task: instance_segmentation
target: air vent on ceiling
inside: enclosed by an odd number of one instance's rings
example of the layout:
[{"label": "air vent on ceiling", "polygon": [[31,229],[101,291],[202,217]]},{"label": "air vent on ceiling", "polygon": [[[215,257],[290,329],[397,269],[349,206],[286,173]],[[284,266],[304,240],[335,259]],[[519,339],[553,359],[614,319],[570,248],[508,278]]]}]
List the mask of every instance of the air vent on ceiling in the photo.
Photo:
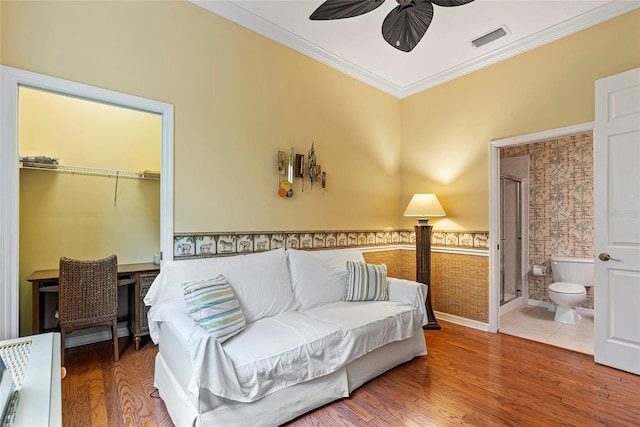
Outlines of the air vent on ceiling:
[{"label": "air vent on ceiling", "polygon": [[471,44],[475,47],[480,47],[494,41],[507,35],[509,31],[507,27],[503,25],[503,26],[477,38],[471,41]]}]

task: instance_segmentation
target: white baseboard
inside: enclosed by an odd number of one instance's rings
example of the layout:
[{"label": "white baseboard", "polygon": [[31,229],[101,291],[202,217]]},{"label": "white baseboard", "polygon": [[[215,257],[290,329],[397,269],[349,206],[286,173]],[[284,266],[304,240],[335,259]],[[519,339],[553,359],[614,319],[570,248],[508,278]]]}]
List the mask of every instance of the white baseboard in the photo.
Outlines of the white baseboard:
[{"label": "white baseboard", "polygon": [[[551,302],[528,299],[528,305],[545,308],[551,311],[555,311],[555,305]],[[585,315],[591,317],[593,317],[595,313],[594,309],[580,307],[576,307],[576,311],[580,314],[584,316]]]},{"label": "white baseboard", "polygon": [[[70,348],[103,341],[112,340],[111,329],[105,326],[103,327],[90,328],[75,331],[67,335],[64,344],[65,348]],[[118,337],[124,337],[129,335],[129,331],[126,320],[118,323]]]},{"label": "white baseboard", "polygon": [[439,312],[435,312],[436,318],[464,326],[469,327],[487,332],[489,331],[489,327],[488,323],[481,322],[446,313]]},{"label": "white baseboard", "polygon": [[542,307],[547,309],[551,311],[555,311],[555,304],[552,303],[547,301],[543,301],[531,299],[528,299],[527,304],[527,305],[537,307]]},{"label": "white baseboard", "polygon": [[519,297],[518,298],[514,300],[500,306],[499,312],[500,316],[501,316],[514,309],[524,304],[525,304],[523,298]]},{"label": "white baseboard", "polygon": [[594,309],[585,308],[581,307],[576,307],[576,311],[580,314],[584,316],[592,317],[593,318],[595,313]]}]

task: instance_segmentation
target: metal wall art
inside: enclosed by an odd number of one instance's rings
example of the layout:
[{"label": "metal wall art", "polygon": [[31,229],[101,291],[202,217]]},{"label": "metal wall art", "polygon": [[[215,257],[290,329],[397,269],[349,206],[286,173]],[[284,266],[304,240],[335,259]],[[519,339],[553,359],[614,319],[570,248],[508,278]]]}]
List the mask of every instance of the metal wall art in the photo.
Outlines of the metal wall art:
[{"label": "metal wall art", "polygon": [[291,198],[294,194],[292,186],[294,173],[293,174],[294,150],[291,146],[291,151],[289,156],[283,151],[278,151],[278,180],[279,184],[278,195],[281,197]]},{"label": "metal wall art", "polygon": [[317,162],[315,150],[315,144],[313,141],[311,147],[308,153],[306,163],[304,154],[294,154],[294,149],[292,146],[290,153],[280,150],[278,153],[278,195],[283,198],[291,198],[294,194],[293,186],[294,178],[301,178],[301,192],[304,192],[305,178],[308,177],[311,190],[315,184],[320,184],[324,195],[327,184],[326,172],[323,172],[321,167]]}]

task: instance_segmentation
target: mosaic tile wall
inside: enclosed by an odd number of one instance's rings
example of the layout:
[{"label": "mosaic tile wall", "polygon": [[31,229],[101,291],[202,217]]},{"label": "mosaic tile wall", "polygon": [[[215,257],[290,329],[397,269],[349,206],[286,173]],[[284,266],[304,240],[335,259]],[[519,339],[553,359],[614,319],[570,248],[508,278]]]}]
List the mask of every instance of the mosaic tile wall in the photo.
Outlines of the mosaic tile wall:
[{"label": "mosaic tile wall", "polygon": [[[549,301],[546,290],[552,280],[549,256],[594,257],[594,207],[593,184],[593,136],[591,131],[574,135],[546,140],[518,146],[502,148],[499,153],[501,158],[530,155],[529,184],[529,272],[535,264],[547,265],[547,276],[543,277],[529,275],[529,299]],[[593,288],[588,288],[587,300],[582,306],[586,308],[593,308]]]},{"label": "mosaic tile wall", "polygon": [[[385,230],[369,231],[319,231],[297,232],[259,232],[251,233],[243,232],[231,233],[227,232],[221,233],[214,232],[206,233],[175,233],[174,238],[174,259],[180,259],[198,258],[256,252],[282,248],[305,249],[321,249],[382,246],[404,244],[415,244],[415,232],[411,230]],[[488,231],[439,231],[432,232],[432,246],[469,249],[488,250],[489,240]]]}]

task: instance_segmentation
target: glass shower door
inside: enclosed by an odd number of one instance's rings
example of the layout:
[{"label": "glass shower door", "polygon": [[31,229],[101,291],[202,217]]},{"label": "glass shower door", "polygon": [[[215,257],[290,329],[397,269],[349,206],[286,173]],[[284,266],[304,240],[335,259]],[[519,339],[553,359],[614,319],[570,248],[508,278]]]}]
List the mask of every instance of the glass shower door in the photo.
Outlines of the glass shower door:
[{"label": "glass shower door", "polygon": [[500,303],[501,305],[511,301],[521,296],[522,284],[522,264],[521,260],[522,254],[521,246],[522,242],[521,199],[521,181],[514,178],[503,176],[500,180],[501,220],[500,229],[501,286],[501,292]]}]

